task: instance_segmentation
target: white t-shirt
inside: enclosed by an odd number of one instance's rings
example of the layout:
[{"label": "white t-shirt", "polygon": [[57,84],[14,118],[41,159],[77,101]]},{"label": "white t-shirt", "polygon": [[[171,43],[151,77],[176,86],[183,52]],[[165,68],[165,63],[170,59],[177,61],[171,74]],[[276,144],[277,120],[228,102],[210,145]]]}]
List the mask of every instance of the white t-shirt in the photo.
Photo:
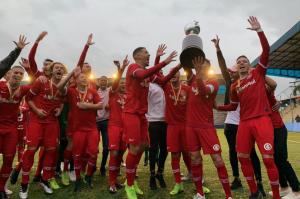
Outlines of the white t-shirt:
[{"label": "white t-shirt", "polygon": [[97,121],[101,121],[108,120],[109,118],[109,110],[105,109],[104,107],[108,105],[109,99],[109,92],[110,88],[105,88],[107,89],[103,90],[100,88],[99,87],[98,91],[97,91],[100,96],[101,102],[103,106],[103,109],[100,109],[97,111],[97,115],[96,119]]},{"label": "white t-shirt", "polygon": [[165,121],[165,107],[166,105],[164,92],[163,90],[158,84],[154,83],[150,83],[149,87],[148,98],[148,112],[146,113],[146,117],[149,122],[161,121]]},{"label": "white t-shirt", "polygon": [[230,124],[239,125],[240,119],[240,104],[238,104],[238,106],[236,110],[234,111],[232,111],[228,112],[224,123],[226,124]]}]

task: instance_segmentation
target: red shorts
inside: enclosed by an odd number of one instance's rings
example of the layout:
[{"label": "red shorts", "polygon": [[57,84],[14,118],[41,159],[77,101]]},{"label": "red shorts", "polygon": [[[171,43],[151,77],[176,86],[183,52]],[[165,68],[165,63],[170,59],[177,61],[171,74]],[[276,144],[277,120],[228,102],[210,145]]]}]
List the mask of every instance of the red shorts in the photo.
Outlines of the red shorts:
[{"label": "red shorts", "polygon": [[13,129],[0,130],[0,153],[1,153],[5,156],[14,156],[16,151],[16,147],[18,142],[18,136],[17,129],[15,128],[11,128]]},{"label": "red shorts", "polygon": [[123,113],[122,117],[123,121],[124,132],[125,136],[126,143],[129,144],[138,145],[145,144],[149,145],[148,125],[148,121],[146,119],[145,115],[134,114],[128,113]]},{"label": "red shorts", "polygon": [[108,125],[108,131],[109,149],[112,150],[118,150],[125,151],[126,149],[126,145],[125,138],[123,132],[123,128],[119,126],[113,125]]},{"label": "red shorts", "polygon": [[219,140],[216,131],[216,129],[212,128],[206,129],[190,127],[186,127],[186,136],[187,150],[191,152],[200,151],[202,147],[203,149],[203,153],[206,154],[216,154],[221,153],[221,148]]},{"label": "red shorts", "polygon": [[60,128],[59,130],[59,125],[58,121],[51,122],[47,123],[40,123],[35,121],[31,121],[28,126],[28,128],[26,132],[26,142],[27,146],[32,147],[44,146],[46,148],[50,148],[57,147],[58,143]]},{"label": "red shorts", "polygon": [[268,116],[263,116],[257,118],[249,119],[244,121],[240,121],[238,129],[236,144],[236,148],[237,152],[241,153],[250,154],[250,153],[254,146],[255,141],[256,142],[261,153],[264,154],[272,154],[274,153],[273,149],[274,137],[274,132],[271,120]]},{"label": "red shorts", "polygon": [[170,152],[181,152],[186,151],[186,144],[185,139],[186,141],[185,134],[185,126],[183,125],[172,125],[168,124],[167,131],[167,150]]},{"label": "red shorts", "polygon": [[98,152],[98,147],[100,140],[100,136],[96,128],[95,130],[86,132],[82,131],[75,131],[73,134],[73,146],[72,151],[74,155],[82,157],[86,154],[88,154],[91,156],[96,156],[97,158]]}]

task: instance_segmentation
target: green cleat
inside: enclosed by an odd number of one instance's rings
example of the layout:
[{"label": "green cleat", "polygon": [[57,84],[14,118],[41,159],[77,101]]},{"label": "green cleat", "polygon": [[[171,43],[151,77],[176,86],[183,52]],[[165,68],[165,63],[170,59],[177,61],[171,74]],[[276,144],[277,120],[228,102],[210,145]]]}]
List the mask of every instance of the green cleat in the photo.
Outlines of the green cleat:
[{"label": "green cleat", "polygon": [[143,195],[144,193],[143,192],[139,187],[136,180],[135,179],[134,184],[133,186],[136,193],[137,194],[139,195]]},{"label": "green cleat", "polygon": [[50,187],[54,190],[60,189],[60,187],[57,183],[55,179],[56,178],[51,178],[49,181]]},{"label": "green cleat", "polygon": [[176,195],[184,191],[183,186],[183,185],[181,182],[180,184],[176,183],[173,189],[170,193],[170,195]]},{"label": "green cleat", "polygon": [[63,171],[61,175],[61,180],[63,185],[65,186],[69,186],[70,185],[70,181],[68,173],[69,172]]},{"label": "green cleat", "polygon": [[209,194],[211,192],[210,189],[204,186],[203,187],[203,193],[205,194]]},{"label": "green cleat", "polygon": [[128,186],[126,183],[125,189],[127,196],[128,199],[137,199],[137,196],[135,190],[134,185],[132,186]]}]

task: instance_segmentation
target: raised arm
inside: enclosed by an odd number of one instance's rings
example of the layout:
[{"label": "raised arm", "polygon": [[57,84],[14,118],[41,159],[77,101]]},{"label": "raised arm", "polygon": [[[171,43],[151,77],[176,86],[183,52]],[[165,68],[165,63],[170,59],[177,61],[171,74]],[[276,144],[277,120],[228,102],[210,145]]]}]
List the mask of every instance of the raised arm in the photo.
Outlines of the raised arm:
[{"label": "raised arm", "polygon": [[28,43],[26,43],[26,37],[24,35],[20,35],[19,38],[18,42],[13,42],[16,44],[16,48],[12,51],[10,53],[7,57],[0,61],[0,79],[4,76],[11,67],[16,60],[20,54],[22,50]]},{"label": "raised arm", "polygon": [[153,77],[153,81],[152,82],[159,84],[161,86],[163,86],[173,78],[173,77],[181,68],[182,67],[180,63],[176,66],[177,67],[172,68],[168,75],[165,76],[161,75],[156,75]]},{"label": "raised arm", "polygon": [[114,92],[118,89],[120,80],[121,80],[122,76],[123,73],[125,69],[129,64],[128,55],[127,55],[123,61],[123,62],[122,66],[121,66],[119,61],[115,60],[117,61],[114,61],[114,63],[117,67],[118,70],[117,75],[113,82],[112,87],[112,91]]},{"label": "raised arm", "polygon": [[150,69],[138,69],[133,72],[133,76],[139,79],[144,79],[153,75],[159,71],[165,66],[174,61],[176,61],[173,59],[177,56],[177,52],[175,51],[173,51],[165,60],[158,64],[154,66],[149,68]]},{"label": "raised arm", "polygon": [[81,71],[80,67],[77,67],[69,73],[65,78],[61,80],[57,86],[57,87],[61,92],[65,91],[65,87],[66,85],[73,76],[76,76],[77,73],[78,75]]},{"label": "raised arm", "polygon": [[81,69],[83,65],[84,64],[85,60],[89,47],[90,46],[94,44],[93,39],[93,34],[91,33],[88,37],[88,39],[85,45],[80,57],[78,62],[77,65],[77,67],[78,65]]},{"label": "raised arm", "polygon": [[154,65],[155,65],[159,64],[160,60],[160,57],[164,55],[165,55],[165,51],[167,47],[165,44],[160,44],[157,50],[156,55],[155,61]]},{"label": "raised arm", "polygon": [[265,77],[265,81],[268,87],[270,92],[276,91],[275,90],[277,86],[277,85],[276,81],[271,78],[267,76]]}]

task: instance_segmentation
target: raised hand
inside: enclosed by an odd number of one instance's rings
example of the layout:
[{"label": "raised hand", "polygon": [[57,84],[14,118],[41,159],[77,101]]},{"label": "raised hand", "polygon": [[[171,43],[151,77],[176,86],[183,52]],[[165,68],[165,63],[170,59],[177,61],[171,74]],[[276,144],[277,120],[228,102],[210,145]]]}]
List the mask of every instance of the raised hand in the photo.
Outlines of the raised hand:
[{"label": "raised hand", "polygon": [[14,41],[13,41],[16,46],[20,49],[23,49],[27,44],[28,46],[29,42],[26,43],[26,39],[27,39],[24,35],[20,35],[19,38],[18,42]]},{"label": "raised hand", "polygon": [[93,34],[91,33],[88,37],[87,43],[85,44],[90,45],[92,45],[96,42],[93,42]]},{"label": "raised hand", "polygon": [[21,66],[26,69],[27,72],[30,68],[30,65],[28,59],[26,59],[22,57],[21,56],[21,61],[19,62],[20,66]]},{"label": "raised hand", "polygon": [[220,39],[219,38],[217,34],[215,39],[214,37],[211,41],[214,43],[214,44],[216,48],[216,49],[220,49],[219,44]]},{"label": "raised hand", "polygon": [[167,47],[165,44],[160,44],[157,50],[156,57],[159,57],[164,55],[165,53],[165,51]]},{"label": "raised hand", "polygon": [[120,72],[124,72],[125,68],[129,65],[130,61],[128,60],[128,56],[127,54],[123,61],[122,66],[120,70],[122,71]]},{"label": "raised hand", "polygon": [[167,64],[168,64],[174,61],[177,61],[173,58],[177,57],[177,53],[178,52],[174,51],[163,61]]},{"label": "raised hand", "polygon": [[40,33],[36,40],[37,43],[41,41],[42,39],[43,41],[43,38],[49,33],[46,31],[44,31]]},{"label": "raised hand", "polygon": [[259,22],[256,17],[252,16],[250,16],[248,20],[249,23],[251,27],[248,27],[247,29],[255,31],[259,31],[261,30],[261,26]]},{"label": "raised hand", "polygon": [[196,73],[199,73],[201,69],[202,64],[203,65],[205,58],[200,56],[196,57],[192,60],[192,62],[194,67],[196,71]]},{"label": "raised hand", "polygon": [[81,69],[78,65],[76,68],[74,68],[72,72],[76,78],[81,72]]},{"label": "raised hand", "polygon": [[42,109],[38,109],[37,108],[36,113],[40,118],[45,118],[43,117],[47,116],[48,113],[44,110]]}]

